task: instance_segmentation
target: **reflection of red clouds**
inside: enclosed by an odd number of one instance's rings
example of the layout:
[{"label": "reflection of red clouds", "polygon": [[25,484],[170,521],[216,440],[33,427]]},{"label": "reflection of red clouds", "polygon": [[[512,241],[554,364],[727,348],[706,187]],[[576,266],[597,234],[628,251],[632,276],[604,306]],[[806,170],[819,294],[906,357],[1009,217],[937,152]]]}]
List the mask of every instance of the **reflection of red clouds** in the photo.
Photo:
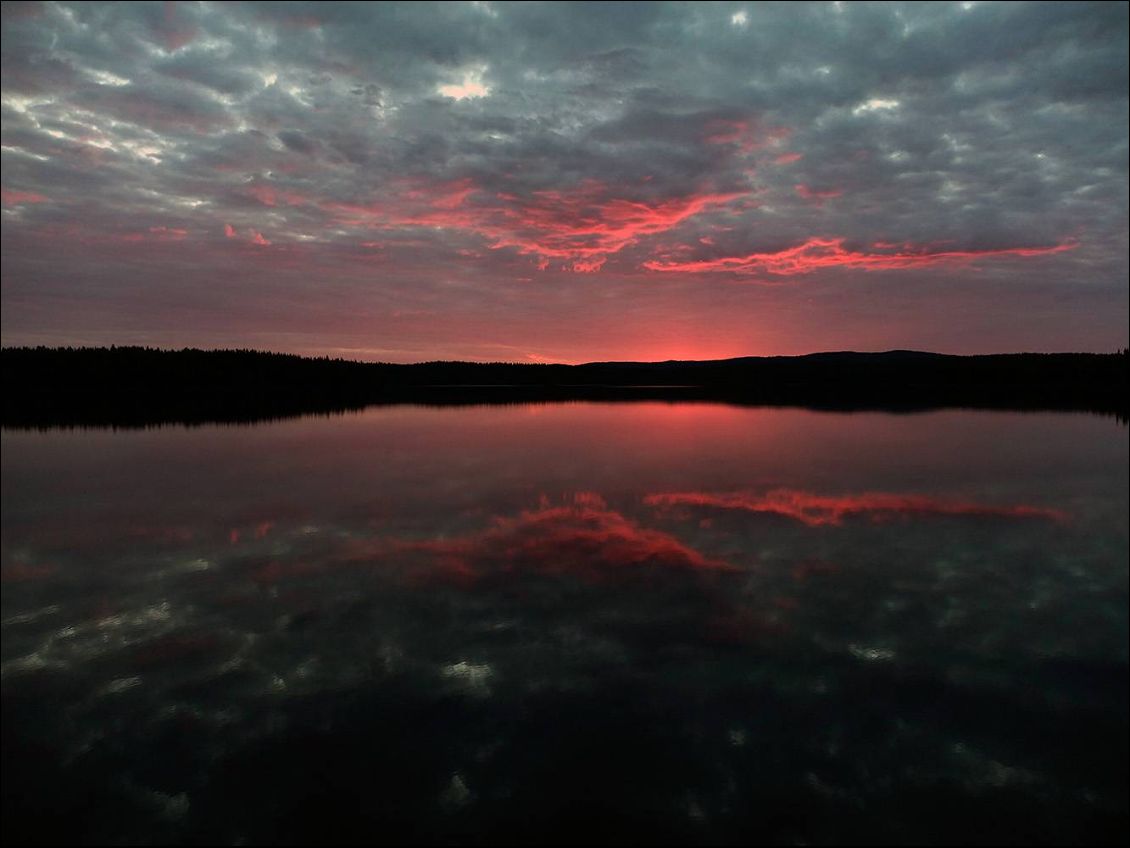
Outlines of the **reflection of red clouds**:
[{"label": "reflection of red clouds", "polygon": [[1038,519],[1065,521],[1068,515],[1059,510],[1022,505],[1000,507],[961,501],[947,501],[919,495],[902,495],[886,493],[869,493],[841,496],[822,496],[796,490],[778,489],[759,495],[745,492],[725,493],[686,492],[645,495],[644,503],[661,508],[683,506],[733,510],[784,517],[812,526],[841,525],[845,519],[861,517],[876,523],[899,517],[924,516],[954,516]]},{"label": "reflection of red clouds", "polygon": [[[260,522],[253,527],[251,531],[252,537],[256,540],[261,540],[265,538],[274,527],[274,521],[267,520]],[[230,528],[228,537],[230,544],[238,544],[243,536],[243,534],[239,528]]]},{"label": "reflection of red clouds", "polygon": [[305,561],[282,562],[273,560],[255,568],[249,575],[252,581],[261,588],[269,588],[286,579],[311,575],[319,573],[324,570],[321,566]]},{"label": "reflection of red clouds", "polygon": [[[843,267],[883,270],[923,267],[947,263],[960,263],[986,258],[1011,256],[1028,257],[1059,253],[1074,249],[1079,244],[1072,240],[1054,246],[1040,247],[1023,247],[959,251],[933,251],[925,248],[895,252],[867,252],[844,249],[845,238],[810,238],[801,245],[777,251],[681,262],[646,261],[643,266],[653,271],[690,273],[708,272],[767,273],[777,275],[803,274],[824,268]],[[882,249],[878,243],[873,246]]]},{"label": "reflection of red clouds", "polygon": [[467,179],[451,183],[411,186],[394,200],[381,200],[368,204],[322,203],[322,207],[337,215],[344,224],[384,229],[418,226],[466,231],[491,240],[492,249],[514,248],[521,254],[539,257],[539,268],[546,268],[554,259],[576,272],[595,272],[614,254],[645,236],[663,233],[689,218],[742,197],[743,193],[702,193],[658,200],[632,200],[616,196],[616,188],[590,179],[573,189],[536,191],[522,197],[513,194],[486,192]]},{"label": "reflection of red clouds", "polygon": [[833,563],[818,559],[808,559],[799,562],[792,568],[792,576],[794,580],[799,583],[806,582],[810,576],[816,575],[817,576],[838,573],[839,567]]},{"label": "reflection of red clouds", "polygon": [[545,506],[510,517],[495,518],[492,525],[482,531],[450,539],[402,542],[396,546],[401,550],[422,552],[436,557],[444,574],[463,582],[471,582],[492,575],[526,572],[557,576],[568,575],[577,576],[589,582],[600,582],[652,568],[710,572],[731,570],[732,566],[722,561],[707,558],[667,533],[642,527],[606,506],[600,496],[583,494],[566,506]]},{"label": "reflection of red clouds", "polygon": [[45,579],[56,573],[57,567],[50,564],[32,564],[16,562],[3,564],[0,568],[0,581],[7,583],[31,582]]},{"label": "reflection of red clouds", "polygon": [[760,641],[768,637],[776,637],[788,631],[789,627],[776,616],[745,609],[723,609],[706,621],[705,634],[712,642],[733,645],[741,645]]},{"label": "reflection of red clouds", "polygon": [[795,152],[789,152],[779,155],[774,159],[774,163],[778,165],[785,165],[793,163],[803,158],[803,154]]},{"label": "reflection of red clouds", "polygon": [[147,540],[167,544],[182,544],[192,541],[195,535],[193,528],[183,526],[143,525],[128,525],[117,531],[126,538]]},{"label": "reflection of red clouds", "polygon": [[151,666],[164,667],[173,662],[183,662],[206,655],[210,655],[221,646],[221,640],[215,634],[199,633],[174,633],[144,643],[133,651],[133,665],[144,667]]}]

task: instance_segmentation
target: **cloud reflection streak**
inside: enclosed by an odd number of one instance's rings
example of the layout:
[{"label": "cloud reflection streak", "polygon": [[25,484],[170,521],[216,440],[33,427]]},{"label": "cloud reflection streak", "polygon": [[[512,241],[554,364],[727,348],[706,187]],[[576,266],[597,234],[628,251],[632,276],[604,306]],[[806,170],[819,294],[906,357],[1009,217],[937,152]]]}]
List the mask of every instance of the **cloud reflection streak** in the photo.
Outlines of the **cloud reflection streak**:
[{"label": "cloud reflection streak", "polygon": [[777,516],[793,520],[811,527],[838,526],[851,519],[862,519],[875,524],[897,519],[945,516],[1048,520],[1063,523],[1070,517],[1062,510],[1027,505],[998,506],[958,500],[949,500],[920,495],[877,492],[834,496],[820,495],[804,491],[781,488],[758,494],[751,492],[712,493],[708,492],[676,492],[647,494],[643,500],[644,504],[662,509],[676,507],[697,507]]},{"label": "cloud reflection streak", "polygon": [[403,551],[418,551],[434,556],[448,576],[472,583],[491,575],[534,573],[551,577],[574,576],[589,584],[602,583],[635,575],[639,569],[658,569],[697,572],[735,571],[734,566],[722,560],[708,557],[665,532],[647,528],[607,506],[599,495],[583,492],[566,505],[542,504],[539,508],[520,512],[517,516],[498,516],[485,529],[447,539],[397,542],[396,547]]}]

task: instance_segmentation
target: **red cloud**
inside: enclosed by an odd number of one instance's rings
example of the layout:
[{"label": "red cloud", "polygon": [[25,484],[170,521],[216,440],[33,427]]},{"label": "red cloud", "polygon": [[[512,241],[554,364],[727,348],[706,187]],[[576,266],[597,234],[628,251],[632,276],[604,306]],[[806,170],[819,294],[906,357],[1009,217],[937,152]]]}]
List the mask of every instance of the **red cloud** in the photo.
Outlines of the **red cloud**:
[{"label": "red cloud", "polygon": [[704,139],[708,144],[724,145],[736,145],[742,154],[747,154],[764,147],[778,145],[791,134],[791,130],[785,127],[775,127],[760,131],[752,120],[736,120],[718,119],[706,122]]},{"label": "red cloud", "polygon": [[188,231],[184,229],[161,226],[147,228],[147,232],[135,232],[117,236],[111,236],[110,239],[125,242],[166,241],[181,241],[187,237]]},{"label": "red cloud", "polygon": [[452,183],[412,186],[394,199],[382,199],[368,204],[322,203],[323,208],[337,215],[340,222],[355,226],[388,229],[417,226],[465,231],[489,239],[491,249],[515,248],[520,254],[539,257],[539,268],[547,268],[552,260],[560,260],[575,272],[597,271],[611,256],[643,237],[665,232],[689,218],[742,197],[745,193],[703,193],[659,200],[631,200],[617,195],[615,188],[591,179],[570,190],[543,190],[521,197],[509,193],[487,193],[467,179]]},{"label": "red cloud", "polygon": [[842,195],[842,190],[836,189],[832,189],[820,191],[811,189],[810,187],[804,184],[798,184],[794,187],[797,194],[802,198],[819,202],[828,199],[838,197]]},{"label": "red cloud", "polygon": [[49,200],[46,196],[33,192],[27,192],[0,188],[0,201],[5,206],[12,206],[24,204],[35,204],[47,202]]},{"label": "red cloud", "polygon": [[257,184],[247,188],[247,194],[258,200],[264,205],[274,208],[280,200],[290,206],[297,206],[306,203],[307,199],[301,195],[276,188],[268,184]]},{"label": "red cloud", "polygon": [[[271,241],[267,239],[259,232],[253,229],[248,230],[249,235],[245,240],[253,244],[263,246],[271,246]],[[224,223],[224,229],[225,237],[229,239],[240,239],[238,232],[231,224]]]},{"label": "red cloud", "polygon": [[573,262],[571,270],[578,273],[594,273],[600,270],[606,261],[607,257],[600,256],[593,259],[587,260],[580,259]]},{"label": "red cloud", "polygon": [[186,238],[189,232],[185,229],[179,228],[172,228],[164,226],[157,226],[155,227],[150,227],[148,231],[153,237],[164,240],[174,240],[178,241]]},{"label": "red cloud", "polygon": [[163,226],[153,226],[144,231],[105,233],[76,233],[74,237],[83,244],[151,243],[156,242],[177,242],[185,240],[190,232],[186,229]]},{"label": "red cloud", "polygon": [[435,209],[446,210],[452,210],[461,206],[476,189],[470,180],[461,180],[453,184],[439,185],[437,191],[430,193],[424,192],[415,196],[421,197]]},{"label": "red cloud", "polygon": [[774,163],[778,165],[784,165],[793,163],[803,158],[803,154],[795,152],[788,152],[778,156],[774,159]]},{"label": "red cloud", "polygon": [[773,515],[788,518],[810,526],[841,525],[845,519],[860,517],[876,523],[899,517],[934,516],[963,516],[1040,519],[1062,522],[1069,516],[1060,510],[1022,505],[1000,507],[962,501],[942,500],[920,495],[904,495],[888,493],[869,493],[841,496],[823,496],[797,490],[777,489],[759,495],[747,492],[723,493],[687,492],[650,494],[644,497],[644,503],[660,508],[682,506],[701,507]]},{"label": "red cloud", "polygon": [[[844,249],[845,238],[820,238],[814,237],[797,246],[774,252],[757,252],[743,255],[682,262],[650,261],[643,263],[646,269],[662,272],[734,272],[748,274],[765,273],[777,275],[798,275],[825,268],[840,267],[862,268],[866,270],[884,270],[923,267],[946,263],[957,263],[1004,256],[1030,257],[1064,252],[1076,248],[1079,243],[1071,239],[1058,245],[1042,247],[1023,247],[960,251],[933,251],[925,248],[888,252],[867,252]],[[876,243],[873,247],[880,248],[882,243]]]}]

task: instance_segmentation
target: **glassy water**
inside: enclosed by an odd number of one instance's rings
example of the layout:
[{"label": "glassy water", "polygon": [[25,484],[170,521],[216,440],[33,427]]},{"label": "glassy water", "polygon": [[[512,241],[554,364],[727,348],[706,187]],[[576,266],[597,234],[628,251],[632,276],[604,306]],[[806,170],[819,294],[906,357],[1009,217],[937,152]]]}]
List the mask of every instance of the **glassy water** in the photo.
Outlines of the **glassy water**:
[{"label": "glassy water", "polygon": [[1125,425],[1094,415],[950,412],[909,415],[835,414],[707,404],[572,404],[432,409],[406,406],[252,426],[2,433],[3,823],[5,840],[105,842],[816,842],[890,841],[1043,842],[1117,839],[1127,828],[1128,439]]}]

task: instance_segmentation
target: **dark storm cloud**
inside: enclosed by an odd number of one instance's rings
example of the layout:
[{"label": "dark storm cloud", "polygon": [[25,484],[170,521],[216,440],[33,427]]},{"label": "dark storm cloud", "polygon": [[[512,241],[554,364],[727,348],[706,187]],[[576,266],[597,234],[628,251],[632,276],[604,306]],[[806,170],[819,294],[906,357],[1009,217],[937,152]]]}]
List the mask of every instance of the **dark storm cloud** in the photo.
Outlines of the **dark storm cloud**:
[{"label": "dark storm cloud", "polygon": [[[600,274],[609,296],[630,295],[643,313],[673,314],[692,287],[717,287],[768,283],[825,292],[826,276],[882,271],[909,311],[918,312],[942,283],[932,269],[949,268],[953,278],[1023,281],[1037,291],[1105,291],[1094,329],[1104,340],[1125,334],[1127,217],[1127,6],[1119,3],[692,3],[408,3],[311,3],[3,4],[4,332],[15,341],[46,326],[38,291],[79,312],[93,300],[112,310],[135,298],[144,272],[146,296],[159,303],[161,262],[196,281],[199,308],[259,321],[245,292],[212,281],[228,273],[300,310],[337,284],[355,316],[361,303],[377,323],[421,299],[450,317],[495,304],[499,321],[524,321],[534,310],[513,289],[537,281],[539,301],[581,321],[593,286],[559,269]],[[64,242],[121,259],[99,269],[46,266],[39,252]],[[655,301],[642,304],[631,280],[645,280]],[[1028,325],[1044,327],[1052,316],[1040,305]],[[781,293],[777,302],[791,315],[797,295]],[[125,250],[145,258],[131,272]]]}]

